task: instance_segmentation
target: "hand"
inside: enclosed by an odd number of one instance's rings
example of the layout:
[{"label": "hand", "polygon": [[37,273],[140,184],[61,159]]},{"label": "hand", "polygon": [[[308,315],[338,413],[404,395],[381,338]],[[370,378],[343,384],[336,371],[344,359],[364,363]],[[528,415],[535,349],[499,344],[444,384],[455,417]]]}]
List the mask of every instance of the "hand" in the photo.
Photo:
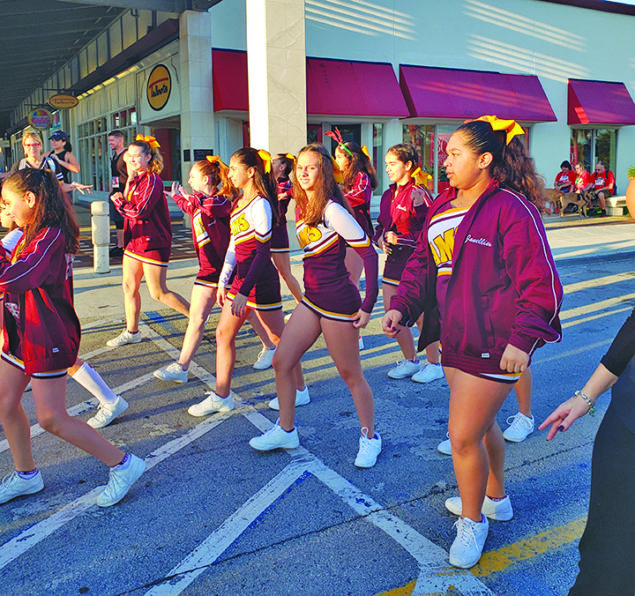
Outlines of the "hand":
[{"label": "hand", "polygon": [[246,308],[247,304],[247,297],[239,293],[237,293],[232,301],[231,310],[232,314],[237,317],[242,317],[245,313]]},{"label": "hand", "polygon": [[401,330],[400,322],[402,318],[402,314],[398,311],[394,309],[390,309],[392,310],[387,311],[382,320],[382,331],[389,337],[394,338]]},{"label": "hand", "polygon": [[580,398],[573,397],[564,402],[545,419],[537,429],[544,430],[548,425],[552,424],[547,437],[548,442],[554,438],[558,431],[565,431],[572,425],[574,421],[583,416],[588,412],[589,408],[588,404]]},{"label": "hand", "polygon": [[225,286],[221,284],[220,283],[217,289],[217,296],[216,294],[217,301],[220,307],[222,308],[225,302],[227,290]]},{"label": "hand", "polygon": [[116,192],[111,195],[110,196],[110,200],[114,202],[115,199],[119,200],[123,200],[123,196],[121,192]]},{"label": "hand", "polygon": [[92,190],[92,185],[85,185],[78,182],[74,182],[71,185],[83,195],[85,190],[88,194],[91,194]]},{"label": "hand", "polygon": [[174,199],[175,194],[176,195],[181,193],[180,192],[181,187],[179,183],[175,181],[173,183],[170,191],[165,191],[165,195],[172,199]]},{"label": "hand", "polygon": [[423,190],[419,188],[414,188],[411,193],[411,197],[413,201],[413,205],[416,207],[422,205],[424,202],[425,198],[425,194]]},{"label": "hand", "polygon": [[529,355],[523,351],[510,344],[507,344],[502,356],[500,363],[500,369],[512,373],[524,372],[527,368],[529,360]]},{"label": "hand", "polygon": [[357,318],[353,322],[353,326],[356,328],[361,329],[365,328],[370,320],[370,313],[364,312],[366,311],[359,310],[357,314]]},{"label": "hand", "polygon": [[390,231],[385,234],[385,241],[388,243],[395,245],[398,243],[398,237],[396,233],[391,231]]}]

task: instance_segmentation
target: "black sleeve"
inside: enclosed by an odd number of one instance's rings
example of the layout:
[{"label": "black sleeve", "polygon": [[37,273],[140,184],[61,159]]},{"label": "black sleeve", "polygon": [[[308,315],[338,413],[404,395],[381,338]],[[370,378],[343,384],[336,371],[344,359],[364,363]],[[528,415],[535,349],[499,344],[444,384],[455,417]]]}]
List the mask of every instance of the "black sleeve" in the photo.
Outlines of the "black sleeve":
[{"label": "black sleeve", "polygon": [[613,375],[620,376],[628,364],[635,354],[635,308],[629,317],[623,324],[612,343],[608,351],[600,361]]}]

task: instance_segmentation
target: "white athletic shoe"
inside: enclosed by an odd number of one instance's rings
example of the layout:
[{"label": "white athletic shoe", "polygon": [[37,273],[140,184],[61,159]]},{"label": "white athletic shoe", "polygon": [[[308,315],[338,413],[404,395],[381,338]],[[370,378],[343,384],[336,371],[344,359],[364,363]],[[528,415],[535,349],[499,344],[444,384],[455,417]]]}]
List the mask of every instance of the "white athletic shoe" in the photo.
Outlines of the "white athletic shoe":
[{"label": "white athletic shoe", "polygon": [[249,443],[252,448],[261,451],[268,451],[280,448],[289,449],[299,447],[299,439],[296,427],[291,431],[286,431],[278,424],[279,419],[273,427],[261,435],[250,439]]},{"label": "white athletic shoe", "polygon": [[381,437],[377,431],[372,439],[368,437],[368,430],[365,426],[362,430],[362,434],[359,440],[359,450],[354,463],[355,466],[361,468],[369,468],[375,465],[377,458],[381,451],[382,447],[382,442]]},{"label": "white athletic shoe", "polygon": [[142,336],[140,332],[132,333],[126,329],[122,332],[116,337],[112,339],[107,341],[106,344],[109,347],[120,347],[129,344],[138,343],[142,341]]},{"label": "white athletic shoe", "polygon": [[227,398],[223,398],[215,394],[215,392],[210,391],[205,399],[197,404],[191,406],[188,410],[188,412],[191,416],[198,417],[206,416],[216,412],[227,412],[233,410],[234,406],[231,391]]},{"label": "white athletic shoe", "polygon": [[[296,390],[295,406],[301,406],[306,405],[310,403],[310,399],[308,387],[307,385],[303,390]],[[279,402],[277,397],[270,401],[268,405],[270,409],[274,410],[279,411]]]},{"label": "white athletic shoe", "polygon": [[254,364],[253,363],[253,368],[257,370],[263,370],[267,369],[272,366],[272,362],[275,352],[275,348],[271,349],[267,348],[263,348],[260,352],[258,357]]},{"label": "white athletic shoe", "polygon": [[173,382],[181,384],[187,383],[188,379],[188,371],[182,369],[181,365],[177,362],[172,363],[154,371],[154,376],[160,380]]},{"label": "white athletic shoe", "polygon": [[23,478],[15,471],[5,476],[0,484],[0,505],[20,496],[30,495],[41,491],[44,487],[43,479],[39,469],[34,476],[28,479]]},{"label": "white athletic shoe", "polygon": [[443,369],[440,364],[432,364],[426,361],[421,367],[419,371],[411,377],[412,381],[419,383],[428,383],[440,379],[444,377]]},{"label": "white athletic shoe", "polygon": [[389,370],[387,374],[389,378],[394,379],[402,379],[411,377],[420,370],[420,365],[418,360],[415,362],[408,360],[400,360],[394,367]]},{"label": "white athletic shoe", "polygon": [[446,455],[451,456],[452,454],[451,446],[451,442],[449,438],[438,444],[437,449],[440,453]]},{"label": "white athletic shoe", "polygon": [[359,336],[358,343],[358,347],[359,351],[365,350],[364,349],[365,347],[363,337],[361,336]]},{"label": "white athletic shoe", "polygon": [[534,431],[534,417],[530,418],[519,412],[517,414],[508,418],[507,422],[510,426],[504,431],[503,436],[505,440],[512,442],[521,442],[526,439],[528,435]]},{"label": "white athletic shoe", "polygon": [[463,568],[469,568],[473,566],[479,561],[488,533],[489,524],[487,518],[482,516],[481,522],[475,522],[468,518],[459,518],[454,525],[457,529],[457,536],[452,545],[449,552],[449,561],[452,566]]},{"label": "white athletic shoe", "polygon": [[108,507],[116,504],[125,496],[134,482],[142,475],[146,468],[145,461],[139,458],[134,455],[130,454],[130,460],[127,466],[122,469],[118,466],[111,468],[110,473],[109,481],[104,490],[97,498],[97,505],[101,507]]},{"label": "white athletic shoe", "polygon": [[93,428],[97,429],[105,427],[109,424],[118,416],[124,412],[129,408],[129,404],[120,396],[117,396],[117,401],[113,404],[100,404],[95,415],[87,420],[87,424]]},{"label": "white athletic shoe", "polygon": [[[482,513],[487,517],[493,520],[500,521],[510,521],[513,517],[513,510],[508,494],[503,500],[493,500],[486,495],[482,507]],[[462,499],[458,496],[446,499],[445,506],[451,513],[460,516],[462,515]]]}]

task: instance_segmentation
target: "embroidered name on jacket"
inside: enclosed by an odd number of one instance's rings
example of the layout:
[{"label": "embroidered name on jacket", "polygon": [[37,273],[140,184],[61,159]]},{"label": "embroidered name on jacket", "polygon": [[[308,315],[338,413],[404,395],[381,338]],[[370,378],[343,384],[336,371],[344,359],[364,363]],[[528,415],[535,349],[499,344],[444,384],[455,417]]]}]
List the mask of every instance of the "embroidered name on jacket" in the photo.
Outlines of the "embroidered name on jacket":
[{"label": "embroidered name on jacket", "polygon": [[483,238],[475,238],[468,234],[465,241],[466,243],[468,242],[488,247],[492,247],[492,244],[487,239]]}]

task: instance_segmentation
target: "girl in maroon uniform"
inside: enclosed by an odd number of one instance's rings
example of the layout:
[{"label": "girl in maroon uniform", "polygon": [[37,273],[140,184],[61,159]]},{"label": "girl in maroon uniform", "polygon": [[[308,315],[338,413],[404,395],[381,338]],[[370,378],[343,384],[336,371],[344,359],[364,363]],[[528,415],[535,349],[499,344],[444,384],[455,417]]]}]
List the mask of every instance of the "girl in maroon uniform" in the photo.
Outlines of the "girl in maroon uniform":
[{"label": "girl in maroon uniform", "polygon": [[[432,198],[425,186],[418,184],[415,178],[422,172],[418,165],[418,156],[415,147],[409,144],[400,144],[389,148],[385,159],[387,175],[393,184],[382,195],[377,226],[374,235],[374,240],[387,255],[382,278],[382,291],[385,312],[389,309],[390,301],[395,294],[405,266],[416,245],[416,241],[422,229],[426,214],[432,202]],[[411,377],[418,382],[428,382],[443,377],[439,360],[438,346],[436,342],[427,347],[427,363],[421,368],[415,349],[414,341],[409,330],[405,329],[395,337],[405,358],[387,372],[390,378],[399,379]],[[416,323],[421,330],[421,318]]]},{"label": "girl in maroon uniform", "polygon": [[24,233],[10,258],[0,250],[0,290],[5,292],[4,315],[4,342],[0,363],[0,386],[4,387],[0,399],[0,419],[10,447],[16,471],[5,477],[0,486],[0,504],[19,496],[39,492],[43,487],[42,475],[35,465],[31,450],[29,421],[21,405],[22,395],[30,379],[38,421],[42,428],[77,446],[111,467],[109,483],[96,501],[99,506],[110,506],[120,501],[145,469],[144,461],[115,447],[84,422],[68,415],[65,403],[67,369],[76,362],[80,337],[80,324],[73,307],[72,254],[77,251],[79,230],[72,216],[70,205],[52,174],[41,170],[23,170],[9,177],[3,184],[2,198],[10,215]]},{"label": "girl in maroon uniform", "polygon": [[137,343],[142,340],[138,328],[141,307],[139,289],[144,275],[151,297],[174,309],[185,316],[189,316],[189,303],[180,295],[169,290],[166,283],[167,269],[171,250],[172,234],[170,217],[161,179],[159,175],[163,168],[163,161],[157,140],[150,136],[137,135],[136,140],[130,144],[126,154],[129,175],[124,194],[117,192],[110,197],[117,210],[124,216],[124,239],[125,247],[122,269],[122,281],[126,319],[126,329],[118,336],[107,342],[109,347],[117,347],[130,343]]},{"label": "girl in maroon uniform", "polygon": [[[219,411],[228,411],[233,409],[231,382],[236,356],[235,337],[251,311],[255,312],[260,322],[277,346],[284,328],[279,276],[271,260],[270,250],[272,229],[277,211],[277,197],[275,181],[271,174],[271,158],[267,152],[248,147],[239,150],[230,157],[229,177],[233,185],[242,191],[242,195],[235,203],[232,211],[230,224],[231,238],[220,277],[217,296],[222,312],[216,331],[216,388],[201,402],[190,407],[188,411],[192,416],[203,416]],[[296,400],[301,403],[309,403],[308,389],[304,383],[301,366],[299,362],[290,371],[290,382],[296,389]],[[225,290],[235,269],[236,273],[230,289]]]},{"label": "girl in maroon uniform", "polygon": [[[327,151],[321,144],[311,144],[300,151],[296,165],[294,195],[297,205],[296,221],[297,235],[304,252],[304,297],[291,316],[273,360],[280,413],[279,423],[262,435],[251,439],[250,444],[255,449],[265,451],[278,448],[293,448],[299,445],[297,430],[294,426],[294,392],[292,370],[322,333],[338,370],[352,394],[362,429],[355,466],[364,468],[373,467],[381,450],[381,439],[374,429],[374,411],[373,394],[363,374],[358,349],[358,330],[367,325],[378,294],[377,254],[369,238],[353,217],[333,176],[333,164]],[[345,267],[345,257],[347,244],[357,251],[364,265],[367,283],[366,295],[363,302]]]},{"label": "girl in maroon uniform", "polygon": [[232,203],[238,193],[227,177],[228,167],[216,156],[209,156],[206,160],[196,162],[191,168],[188,182],[194,194],[190,195],[185,193],[182,186],[175,181],[171,193],[167,193],[178,205],[181,210],[192,217],[192,235],[200,266],[192,291],[191,299],[190,316],[181,351],[178,361],[155,371],[154,375],[159,379],[181,383],[187,382],[189,365],[202,340],[207,319],[216,301],[217,290],[220,274],[229,242],[229,219]]},{"label": "girl in maroon uniform", "polygon": [[458,517],[456,538],[450,549],[450,564],[467,569],[478,562],[488,533],[488,517],[503,521],[513,518],[512,506],[504,484],[505,444],[495,416],[516,381],[528,367],[534,350],[547,342],[559,342],[561,329],[558,317],[563,293],[536,203],[542,203],[542,184],[521,142],[515,136],[524,132],[518,124],[488,116],[461,125],[448,141],[445,164],[451,187],[435,199],[427,214],[425,226],[382,323],[385,333],[394,338],[401,324],[411,324],[424,313],[422,340],[427,343],[441,338],[443,368],[450,387],[449,430],[454,468],[460,495],[446,500],[446,507]]}]

